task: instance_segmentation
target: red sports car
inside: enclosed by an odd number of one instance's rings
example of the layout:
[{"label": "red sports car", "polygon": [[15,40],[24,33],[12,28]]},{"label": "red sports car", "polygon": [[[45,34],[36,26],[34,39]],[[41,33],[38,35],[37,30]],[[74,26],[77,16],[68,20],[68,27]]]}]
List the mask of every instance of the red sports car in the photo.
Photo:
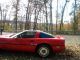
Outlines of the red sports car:
[{"label": "red sports car", "polygon": [[39,56],[44,57],[46,57],[50,55],[50,53],[55,52],[53,53],[58,53],[64,51],[65,49],[65,42],[64,38],[59,36],[55,37],[52,35],[48,33],[41,31],[34,30],[36,31],[29,30],[25,30],[25,31],[15,34],[8,36],[2,36],[4,35],[0,36],[0,49],[8,50],[17,51],[21,51],[32,52],[36,52]]}]

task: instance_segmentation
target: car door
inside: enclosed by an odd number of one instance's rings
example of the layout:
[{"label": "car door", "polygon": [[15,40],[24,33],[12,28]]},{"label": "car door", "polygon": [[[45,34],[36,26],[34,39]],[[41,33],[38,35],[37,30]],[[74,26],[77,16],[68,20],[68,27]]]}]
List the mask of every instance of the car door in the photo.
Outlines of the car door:
[{"label": "car door", "polygon": [[27,51],[33,51],[35,48],[35,36],[36,32],[31,31],[27,31],[22,33],[16,36],[18,37],[15,39],[16,45],[15,43],[15,48],[16,50]]}]

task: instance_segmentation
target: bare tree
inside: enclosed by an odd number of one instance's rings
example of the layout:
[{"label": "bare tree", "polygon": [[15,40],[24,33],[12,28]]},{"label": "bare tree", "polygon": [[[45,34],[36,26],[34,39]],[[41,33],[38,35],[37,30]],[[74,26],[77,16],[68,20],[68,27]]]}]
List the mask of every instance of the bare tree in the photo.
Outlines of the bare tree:
[{"label": "bare tree", "polygon": [[3,28],[2,19],[2,6],[0,4],[0,11],[1,19],[1,23],[0,26],[1,24],[0,28],[4,29]]},{"label": "bare tree", "polygon": [[14,21],[15,24],[14,29],[15,27],[15,32],[17,32],[17,23],[18,17],[19,5],[20,0],[15,0],[17,1],[14,0],[13,2],[13,6],[15,9]]},{"label": "bare tree", "polygon": [[77,7],[76,0],[74,0],[74,17],[73,28],[75,34],[78,28],[77,24],[78,24],[77,18],[76,15],[76,9]]},{"label": "bare tree", "polygon": [[60,27],[60,32],[63,28],[63,20],[65,9],[65,8],[67,4],[67,2],[70,2],[67,0],[66,1],[62,10],[61,20]]},{"label": "bare tree", "polygon": [[78,24],[80,24],[79,22],[80,20],[80,1],[78,0],[74,0],[72,7],[72,12],[71,10],[70,15],[74,16],[73,17],[71,22],[72,24],[72,29],[75,35],[76,32],[76,30],[77,32],[79,27]]},{"label": "bare tree", "polygon": [[58,0],[57,1],[57,5],[56,16],[56,32],[57,34],[57,29],[58,25],[57,27],[58,17]]},{"label": "bare tree", "polygon": [[9,6],[10,5],[6,5],[6,6],[3,10],[3,29],[5,29],[5,25],[7,18],[6,18]]},{"label": "bare tree", "polygon": [[33,10],[31,9],[33,9],[31,4],[29,3],[32,1],[28,0],[28,4],[26,8],[26,21],[25,26],[25,30],[28,29],[26,30],[30,29],[31,25],[31,17]]},{"label": "bare tree", "polygon": [[48,0],[44,0],[45,12],[46,17],[45,15],[46,21],[45,25],[46,24],[45,28],[46,26],[46,30],[48,33],[48,15],[47,8],[47,4]]},{"label": "bare tree", "polygon": [[34,12],[35,18],[34,19],[34,23],[33,30],[36,30],[38,28],[37,23],[38,18],[40,13],[42,9],[43,6],[44,8],[44,3],[40,3],[43,2],[44,2],[44,0],[40,1],[39,0],[35,0],[34,3],[34,9],[35,7]]},{"label": "bare tree", "polygon": [[53,33],[53,26],[52,15],[52,0],[50,0],[50,33],[54,34]]},{"label": "bare tree", "polygon": [[[30,15],[29,12],[29,8],[28,6],[26,9],[26,21],[25,26],[25,30],[30,28],[29,23],[30,25],[30,20],[29,22],[30,18],[29,19]],[[29,7],[29,2],[28,1],[28,5]]]}]

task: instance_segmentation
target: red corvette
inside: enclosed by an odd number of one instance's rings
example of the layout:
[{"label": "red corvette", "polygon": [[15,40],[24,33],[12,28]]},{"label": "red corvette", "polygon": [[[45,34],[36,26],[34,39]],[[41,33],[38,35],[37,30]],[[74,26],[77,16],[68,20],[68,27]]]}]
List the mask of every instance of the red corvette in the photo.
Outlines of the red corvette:
[{"label": "red corvette", "polygon": [[42,57],[46,57],[50,55],[51,51],[52,52],[58,53],[61,52],[65,50],[65,42],[64,38],[59,36],[60,37],[54,37],[54,36],[50,34],[45,32],[39,31],[35,30],[37,31],[26,30],[25,31],[15,34],[11,35],[6,37],[7,36],[0,36],[0,49],[8,50],[17,51],[23,51],[30,52],[34,52],[38,53],[38,55]]}]

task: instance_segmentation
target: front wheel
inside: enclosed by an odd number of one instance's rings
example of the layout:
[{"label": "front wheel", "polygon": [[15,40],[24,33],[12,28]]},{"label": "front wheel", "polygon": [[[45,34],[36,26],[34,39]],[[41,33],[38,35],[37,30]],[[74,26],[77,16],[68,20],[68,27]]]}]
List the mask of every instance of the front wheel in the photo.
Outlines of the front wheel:
[{"label": "front wheel", "polygon": [[50,55],[50,48],[48,46],[44,45],[43,45],[39,47],[37,51],[38,55],[42,57],[46,57]]}]

